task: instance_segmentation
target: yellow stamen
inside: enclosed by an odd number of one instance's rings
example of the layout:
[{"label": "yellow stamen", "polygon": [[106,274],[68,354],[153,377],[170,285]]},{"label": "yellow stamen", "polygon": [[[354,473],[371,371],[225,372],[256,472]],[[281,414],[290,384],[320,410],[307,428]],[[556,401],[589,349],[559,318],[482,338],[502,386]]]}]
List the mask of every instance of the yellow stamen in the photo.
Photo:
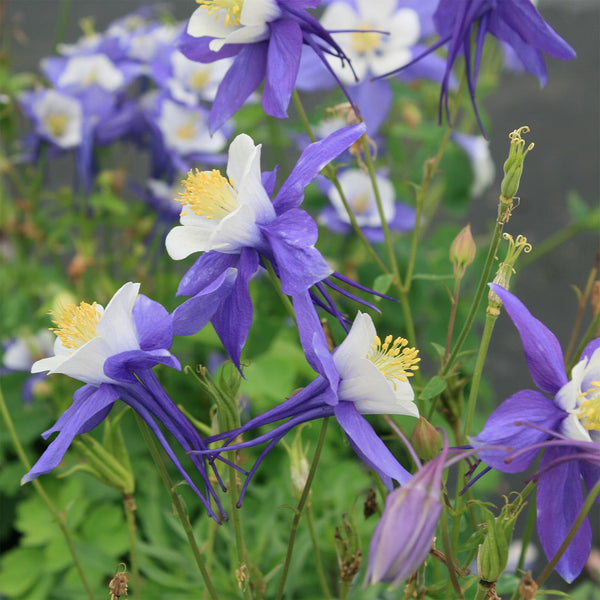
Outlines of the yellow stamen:
[{"label": "yellow stamen", "polygon": [[58,312],[53,320],[57,327],[49,329],[54,332],[66,348],[72,349],[76,349],[98,336],[96,328],[101,316],[96,303],[90,304],[82,302],[77,306],[74,304],[68,304]]},{"label": "yellow stamen", "polygon": [[351,32],[350,41],[353,50],[359,54],[364,54],[374,50],[380,45],[382,36],[379,32],[373,31],[374,27],[368,23],[361,23],[356,29],[358,30]]},{"label": "yellow stamen", "polygon": [[380,371],[389,382],[390,380],[395,390],[398,382],[406,382],[408,377],[415,375],[412,371],[418,370],[418,363],[421,359],[417,356],[419,351],[415,348],[411,347],[406,347],[408,343],[406,339],[399,337],[394,340],[392,336],[388,335],[382,344],[379,336],[375,336],[374,342],[367,357]]},{"label": "yellow stamen", "polygon": [[592,387],[579,396],[585,398],[580,407],[577,415],[583,427],[589,430],[600,431],[600,381],[591,381]]},{"label": "yellow stamen", "polygon": [[210,73],[208,69],[197,70],[191,77],[190,80],[190,87],[195,90],[200,90],[204,89],[210,80]]},{"label": "yellow stamen", "polygon": [[45,120],[45,124],[50,133],[55,137],[59,137],[63,135],[66,129],[68,122],[68,115],[64,114],[54,114],[48,116]]},{"label": "yellow stamen", "polygon": [[226,26],[239,26],[244,0],[196,0],[200,7],[206,10],[209,15],[214,15],[217,20],[221,11],[225,11],[224,24]]},{"label": "yellow stamen", "polygon": [[[193,211],[197,215],[210,219],[221,219],[237,209],[239,205],[234,187],[228,179],[215,169],[208,171],[200,171],[197,169],[189,171],[187,178],[182,183],[184,189],[176,200]],[[182,211],[182,215],[186,213]]]}]

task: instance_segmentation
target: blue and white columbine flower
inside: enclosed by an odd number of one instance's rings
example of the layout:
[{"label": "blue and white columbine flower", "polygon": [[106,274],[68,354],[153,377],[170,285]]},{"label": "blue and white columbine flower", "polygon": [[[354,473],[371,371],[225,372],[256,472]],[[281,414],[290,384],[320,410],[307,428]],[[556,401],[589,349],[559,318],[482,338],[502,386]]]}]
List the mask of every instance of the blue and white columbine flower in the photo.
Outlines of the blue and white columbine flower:
[{"label": "blue and white columbine flower", "polygon": [[96,303],[65,306],[55,317],[55,332],[54,355],[37,361],[31,368],[32,373],[61,373],[87,384],[75,392],[73,404],[63,413],[54,426],[42,435],[45,439],[53,433],[59,432],[41,457],[23,478],[22,484],[54,469],[59,463],[76,435],[90,431],[102,422],[119,398],[132,407],[148,425],[183,477],[203,502],[211,516],[218,519],[211,507],[211,498],[220,506],[211,485],[203,462],[193,456],[193,463],[204,480],[206,491],[202,493],[181,464],[160,428],[159,423],[173,436],[185,451],[201,449],[205,447],[197,431],[165,393],[152,371],[152,367],[161,363],[180,370],[180,363],[169,351],[173,339],[172,318],[160,304],[138,294],[140,285],[135,283],[127,283],[118,290],[105,308]]},{"label": "blue and white columbine flower", "polygon": [[[512,460],[506,461],[511,452],[496,450],[482,450],[479,454],[482,460],[492,467],[505,472],[521,472],[527,468],[540,449],[545,448],[540,465],[537,494],[537,530],[546,556],[551,559],[563,542],[584,503],[582,479],[589,492],[600,479],[600,337],[594,340],[586,347],[568,379],[559,342],[549,329],[532,315],[514,295],[496,284],[491,284],[491,288],[501,299],[521,338],[528,367],[538,390],[521,390],[504,401],[489,417],[482,432],[471,440],[474,447],[491,444],[510,446],[517,452]],[[587,516],[555,568],[568,583],[576,578],[583,568],[590,552],[592,534]]]},{"label": "blue and white columbine flower", "polygon": [[[216,457],[223,451],[246,448],[265,443],[265,448],[250,471],[244,473],[247,477],[241,493],[240,503],[252,477],[268,452],[293,428],[308,421],[334,416],[346,434],[351,445],[359,457],[379,474],[386,485],[391,488],[393,479],[402,485],[410,480],[410,474],[393,456],[362,414],[394,414],[418,417],[419,413],[414,401],[414,393],[408,379],[418,367],[418,350],[408,347],[406,339],[389,336],[382,340],[378,337],[370,315],[359,312],[346,338],[333,353],[329,352],[321,326],[314,310],[308,293],[296,295],[294,302],[301,338],[308,360],[319,375],[314,381],[280,405],[252,419],[238,429],[206,438],[205,443],[226,441],[225,445],[215,449],[202,450],[200,454]],[[240,434],[278,423],[274,428],[250,441],[231,444]]]},{"label": "blue and white columbine flower", "polygon": [[[378,242],[384,241],[384,236],[381,224],[381,220],[375,197],[371,180],[368,174],[359,169],[348,169],[338,174],[338,179],[350,208],[367,239]],[[377,175],[376,179],[385,218],[390,230],[402,232],[410,231],[414,227],[416,213],[412,207],[395,201],[396,196],[393,185],[390,180],[382,175]],[[337,233],[346,234],[352,231],[349,217],[337,189],[328,182],[325,190],[332,205],[322,210],[319,216],[319,223]]]},{"label": "blue and white columbine flower", "polygon": [[265,83],[262,95],[262,106],[267,114],[280,118],[287,117],[287,110],[298,72],[303,44],[309,45],[324,62],[326,54],[337,56],[340,60],[345,61],[346,57],[331,36],[306,9],[318,7],[318,0],[202,0],[190,19],[180,44],[180,49],[188,58],[201,62],[211,62],[227,57],[235,57],[231,66],[219,87],[211,110],[210,125],[212,131],[219,129],[239,108],[264,79]]},{"label": "blue and white columbine flower", "polygon": [[[530,0],[440,0],[434,16],[434,20],[440,40],[424,53],[414,59],[415,63],[439,47],[448,44],[448,54],[440,98],[440,120],[443,106],[449,119],[448,98],[453,66],[459,56],[464,56],[468,89],[481,130],[483,129],[475,101],[475,92],[481,55],[486,36],[490,34],[511,47],[527,71],[538,77],[542,86],[546,83],[547,77],[543,53],[558,59],[567,60],[575,58],[575,52],[545,21]],[[400,64],[391,74],[405,67]],[[475,44],[470,43],[474,37]]]},{"label": "blue and white columbine flower", "polygon": [[256,146],[249,136],[241,133],[230,145],[226,176],[217,171],[191,171],[183,184],[185,189],[179,199],[182,205],[181,224],[167,235],[166,248],[172,259],[181,260],[196,252],[204,253],[183,277],[178,288],[178,295],[193,296],[174,311],[175,334],[188,335],[195,333],[211,321],[233,362],[239,366],[241,353],[252,322],[252,305],[248,288],[249,281],[265,259],[269,261],[280,279],[283,293],[293,296],[315,285],[327,304],[329,297],[323,285],[337,286],[328,280],[333,271],[315,247],[319,229],[309,214],[299,208],[304,196],[304,188],[314,179],[321,169],[358,139],[366,131],[363,124],[343,129],[324,140],[310,145],[302,154],[291,174],[271,202],[270,197],[275,184],[275,173],[261,173],[260,165],[261,145]]}]

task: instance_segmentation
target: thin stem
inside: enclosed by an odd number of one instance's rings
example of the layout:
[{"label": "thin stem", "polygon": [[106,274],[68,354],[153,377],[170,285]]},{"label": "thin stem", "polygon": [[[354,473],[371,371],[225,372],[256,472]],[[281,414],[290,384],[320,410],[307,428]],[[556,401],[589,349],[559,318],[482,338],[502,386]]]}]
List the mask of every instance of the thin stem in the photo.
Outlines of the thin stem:
[{"label": "thin stem", "polygon": [[350,581],[342,581],[340,585],[340,600],[346,600],[352,586],[352,582]]},{"label": "thin stem", "polygon": [[292,96],[294,103],[304,127],[312,143],[316,142],[316,136],[315,136],[305,111],[303,106],[299,95],[296,89],[294,88]]},{"label": "thin stem", "polygon": [[244,543],[240,512],[237,506],[237,485],[236,470],[232,467],[228,467],[229,475],[228,494],[230,498],[230,506],[231,518],[234,530],[237,558],[239,567],[236,571],[238,582],[243,592],[244,600],[250,599],[250,586],[248,581],[246,581],[246,575],[249,574],[248,564],[246,556],[246,548]]},{"label": "thin stem", "polygon": [[134,413],[136,420],[162,479],[170,495],[178,517],[183,527],[197,564],[207,589],[212,600],[219,600],[219,597],[213,585],[208,571],[202,558],[200,550],[195,539],[192,527],[180,497],[175,490],[173,483],[169,475],[163,459],[146,424],[140,416]]},{"label": "thin stem", "polygon": [[448,360],[445,364],[441,372],[442,376],[447,374],[455,361],[470,330],[485,292],[500,241],[504,223],[503,218],[499,217],[497,220],[493,235],[490,244],[483,271],[468,315]]},{"label": "thin stem", "polygon": [[600,310],[595,316],[583,337],[579,345],[575,351],[573,355],[574,357],[571,362],[568,366],[567,371],[570,372],[574,365],[579,359],[585,347],[591,340],[594,336],[597,329],[600,324]]},{"label": "thin stem", "polygon": [[331,594],[329,589],[324,571],[320,553],[319,545],[314,526],[311,503],[309,502],[306,509],[306,518],[313,547],[314,557],[318,578],[323,594],[323,598],[331,598]]},{"label": "thin stem", "polygon": [[442,510],[440,522],[442,533],[442,540],[446,557],[446,565],[449,576],[449,584],[447,590],[449,593],[449,587],[452,586],[458,598],[463,599],[464,597],[454,568],[455,562],[453,557],[452,546],[450,540],[446,510]]},{"label": "thin stem", "polygon": [[372,186],[384,236],[385,244],[387,250],[393,276],[397,285],[401,286],[402,282],[400,276],[390,229],[384,211],[381,196],[377,182],[374,165],[371,154],[371,150],[367,136],[363,135],[361,139],[367,168]]},{"label": "thin stem", "polygon": [[462,277],[457,276],[455,279],[455,284],[453,292],[451,312],[450,315],[446,343],[443,364],[445,364],[447,360],[449,354],[454,326],[458,302],[461,281]]},{"label": "thin stem", "polygon": [[[60,528],[74,563],[87,594],[90,600],[96,600],[91,586],[85,574],[77,553],[67,525],[65,515],[56,508],[50,499],[41,483],[35,478],[31,483],[38,494],[46,505]],[[28,473],[31,469],[31,465],[20,443],[6,404],[4,398],[1,388],[0,389],[0,411],[17,455]]]},{"label": "thin stem", "polygon": [[295,313],[293,305],[288,296],[282,292],[281,287],[281,283],[279,279],[276,274],[272,265],[269,261],[265,259],[264,263],[270,279],[277,293],[285,307],[287,312],[291,316],[294,321],[296,321]]},{"label": "thin stem", "polygon": [[594,503],[600,491],[600,479],[589,493],[575,521],[571,527],[565,539],[552,559],[541,573],[536,582],[537,586],[540,588],[552,572],[558,562],[573,540],[579,528],[583,522]]},{"label": "thin stem", "polygon": [[574,326],[565,355],[565,365],[569,364],[574,346],[580,329],[586,306],[591,295],[598,271],[600,260],[600,248],[596,255],[594,264],[589,274],[585,289],[578,302],[579,305]]},{"label": "thin stem", "polygon": [[[375,261],[383,273],[388,273],[389,269],[381,260],[377,253],[366,238],[357,222],[355,217],[348,203],[334,168],[327,166],[324,170],[324,174],[329,178],[338,192],[349,218],[351,224],[354,230],[371,256]],[[312,143],[314,143],[316,139],[298,93],[296,89],[294,89],[292,97],[304,127]],[[366,139],[365,135],[362,139]]]},{"label": "thin stem", "polygon": [[137,538],[135,516],[135,512],[136,508],[134,496],[131,494],[124,494],[123,499],[123,503],[126,519],[130,543],[130,557],[129,565],[132,576],[133,598],[136,600],[140,600],[140,586],[139,567],[137,547]]},{"label": "thin stem", "polygon": [[295,512],[291,528],[287,551],[280,583],[276,598],[276,600],[281,600],[283,595],[291,561],[292,554],[298,527],[302,513],[308,499],[312,482],[314,478],[323,446],[330,417],[325,417],[323,420],[318,440],[309,473],[301,496]]}]

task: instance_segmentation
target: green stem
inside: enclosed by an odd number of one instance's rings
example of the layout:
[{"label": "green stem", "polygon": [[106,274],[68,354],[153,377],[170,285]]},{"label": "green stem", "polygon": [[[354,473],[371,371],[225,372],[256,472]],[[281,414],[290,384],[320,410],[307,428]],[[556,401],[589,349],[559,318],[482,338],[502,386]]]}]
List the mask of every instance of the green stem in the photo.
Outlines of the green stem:
[{"label": "green stem", "polygon": [[132,576],[133,598],[136,600],[140,600],[140,586],[139,567],[137,547],[137,540],[135,516],[135,510],[136,508],[133,494],[124,494],[123,499],[123,503],[126,519],[130,543],[130,563],[129,565]]},{"label": "green stem", "polygon": [[323,420],[318,440],[312,462],[303,491],[297,506],[292,523],[286,556],[279,588],[277,593],[276,600],[281,600],[283,595],[291,561],[292,554],[298,527],[303,510],[308,500],[310,490],[316,471],[325,439],[328,424],[330,417],[325,417]]},{"label": "green stem", "polygon": [[450,541],[448,526],[448,521],[445,508],[441,514],[440,525],[441,523],[442,539],[446,560],[446,565],[449,576],[449,581],[447,591],[447,595],[450,590],[450,586],[453,588],[458,598],[463,599],[464,597],[456,573],[454,566],[455,565],[454,554],[452,550],[452,545]]},{"label": "green stem", "polygon": [[294,89],[292,95],[294,103],[304,127],[312,143],[316,142],[316,136],[315,136],[305,111],[303,106],[299,95],[296,89]]},{"label": "green stem", "polygon": [[584,504],[565,539],[552,559],[537,579],[536,583],[540,588],[552,572],[560,559],[571,543],[591,508],[593,506],[600,491],[600,479],[589,493]]},{"label": "green stem", "polygon": [[313,547],[314,557],[318,577],[323,594],[323,598],[331,598],[331,594],[327,582],[322,563],[318,540],[316,535],[312,513],[312,508],[309,502],[306,509],[306,518]]},{"label": "green stem", "polygon": [[60,0],[59,9],[53,47],[53,53],[57,54],[57,46],[64,40],[68,28],[71,0]]},{"label": "green stem", "polygon": [[340,584],[340,600],[346,600],[352,586],[352,582],[350,581],[342,581]]},{"label": "green stem", "polygon": [[441,372],[442,376],[447,374],[455,361],[467,337],[476,315],[485,292],[500,241],[504,223],[502,218],[498,217],[495,228],[490,244],[483,271],[468,315],[448,360],[445,364]]},{"label": "green stem", "polygon": [[294,321],[296,321],[295,311],[292,303],[287,295],[282,292],[281,287],[281,283],[275,272],[273,267],[271,263],[265,258],[264,262],[271,281],[277,293],[285,307],[287,312],[291,316]]},{"label": "green stem", "polygon": [[237,489],[236,472],[233,467],[229,467],[229,485],[228,494],[230,498],[230,509],[235,538],[237,557],[239,567],[236,571],[238,582],[243,592],[244,600],[250,599],[250,587],[249,583],[245,578],[249,573],[248,564],[246,556],[246,548],[244,543],[240,512],[237,506]]},{"label": "green stem", "polygon": [[[36,491],[48,508],[59,527],[62,533],[80,578],[90,600],[95,600],[95,596],[78,557],[75,547],[68,528],[65,515],[56,508],[50,499],[41,483],[35,478],[31,483]],[[20,443],[6,404],[4,398],[1,388],[0,389],[0,411],[4,421],[17,455],[28,473],[31,469],[31,465]]]},{"label": "green stem", "polygon": [[455,279],[455,284],[453,292],[451,312],[449,320],[447,336],[444,356],[443,363],[444,365],[447,360],[449,354],[454,326],[458,302],[461,281],[462,277],[458,276]]},{"label": "green stem", "polygon": [[580,343],[573,354],[573,358],[571,362],[567,368],[567,372],[570,372],[575,364],[579,361],[579,358],[585,347],[591,340],[594,336],[600,324],[600,310],[595,316],[585,333]]},{"label": "green stem", "polygon": [[474,600],[487,600],[489,596],[490,587],[482,585],[481,581],[479,581],[478,584],[474,598]]},{"label": "green stem", "polygon": [[136,420],[146,443],[161,477],[171,497],[177,515],[183,527],[198,567],[212,600],[219,600],[219,597],[213,585],[208,571],[202,558],[200,550],[195,539],[192,527],[180,497],[175,490],[174,486],[162,457],[146,424],[139,415],[135,413]]}]

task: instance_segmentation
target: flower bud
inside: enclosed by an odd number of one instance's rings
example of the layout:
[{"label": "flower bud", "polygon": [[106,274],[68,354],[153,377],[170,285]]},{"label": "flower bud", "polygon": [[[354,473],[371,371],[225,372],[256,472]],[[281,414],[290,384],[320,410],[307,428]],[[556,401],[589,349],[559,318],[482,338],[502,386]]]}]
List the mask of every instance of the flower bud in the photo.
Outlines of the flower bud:
[{"label": "flower bud", "polygon": [[283,440],[282,442],[290,458],[290,473],[292,485],[292,489],[295,496],[299,498],[303,492],[305,487],[309,472],[309,463],[306,454],[309,445],[303,446],[301,434],[303,428],[308,424],[303,424],[296,429],[295,436],[290,447]]},{"label": "flower bud", "polygon": [[474,260],[476,252],[476,247],[471,233],[470,224],[466,225],[455,238],[451,244],[449,252],[450,261],[452,262],[455,277],[462,277],[467,266],[469,266]]},{"label": "flower bud", "polygon": [[429,461],[438,455],[443,445],[442,437],[434,426],[421,416],[417,421],[412,433],[410,440],[419,457],[425,461]]},{"label": "flower bud", "polygon": [[402,105],[401,110],[401,115],[404,122],[412,129],[417,129],[422,122],[423,118],[421,111],[415,103],[411,102],[407,102]]},{"label": "flower bud", "polygon": [[397,488],[388,495],[383,514],[375,530],[370,544],[367,583],[391,582],[395,588],[418,569],[429,553],[442,508],[440,496],[444,466],[447,453],[447,447],[438,456],[421,468],[403,487]]},{"label": "flower bud", "polygon": [[501,183],[501,197],[512,200],[517,194],[522,173],[524,160],[528,152],[534,147],[533,142],[525,149],[525,142],[521,137],[521,133],[527,133],[531,130],[528,126],[524,126],[508,134],[511,141],[509,155],[503,166],[504,172],[504,177]]}]

